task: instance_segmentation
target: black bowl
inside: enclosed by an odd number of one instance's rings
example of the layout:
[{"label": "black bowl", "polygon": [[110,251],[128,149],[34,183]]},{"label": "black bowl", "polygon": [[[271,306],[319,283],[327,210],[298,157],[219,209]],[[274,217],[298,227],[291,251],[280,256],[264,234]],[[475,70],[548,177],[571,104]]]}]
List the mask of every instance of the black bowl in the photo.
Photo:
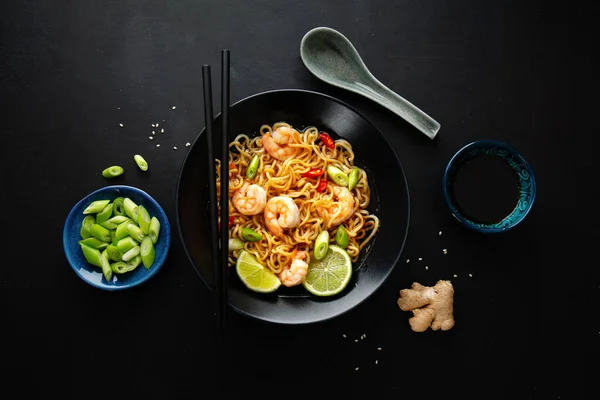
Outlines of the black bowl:
[{"label": "black bowl", "polygon": [[[329,297],[315,297],[300,286],[292,288],[282,287],[273,294],[263,294],[255,293],[246,288],[237,276],[234,268],[228,268],[228,298],[230,306],[241,313],[265,321],[286,324],[300,324],[317,322],[335,317],[350,310],[365,300],[376,291],[394,269],[401,255],[407,235],[410,215],[409,191],[404,171],[397,155],[382,133],[361,114],[343,102],[324,94],[301,90],[275,90],[251,96],[232,105],[230,111],[230,141],[239,133],[257,134],[261,125],[284,121],[299,129],[309,126],[314,126],[334,136],[346,139],[352,144],[355,154],[355,164],[365,169],[368,175],[372,191],[370,209],[380,218],[381,226],[373,241],[363,251],[360,258],[354,265],[354,273],[351,281],[341,294]],[[191,146],[182,166],[177,187],[176,218],[180,236],[189,260],[203,281],[211,288],[213,282],[208,200],[207,143],[204,129]],[[220,114],[214,121],[214,136],[219,139],[221,133]],[[218,156],[220,140],[214,139],[214,154]]]}]

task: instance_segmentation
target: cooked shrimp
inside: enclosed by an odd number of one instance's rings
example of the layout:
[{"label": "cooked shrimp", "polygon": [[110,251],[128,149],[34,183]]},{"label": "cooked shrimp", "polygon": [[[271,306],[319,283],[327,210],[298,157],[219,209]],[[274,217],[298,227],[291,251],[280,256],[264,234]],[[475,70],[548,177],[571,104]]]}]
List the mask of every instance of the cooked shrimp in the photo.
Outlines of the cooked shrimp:
[{"label": "cooked shrimp", "polygon": [[297,132],[292,128],[283,126],[278,128],[271,133],[267,133],[262,136],[262,142],[265,149],[272,157],[278,160],[283,160],[295,156],[298,148],[288,146],[293,143],[293,133]]},{"label": "cooked shrimp", "polygon": [[336,226],[345,221],[353,215],[355,211],[355,201],[351,192],[345,187],[333,185],[333,193],[334,197],[337,201],[327,210],[330,217],[329,224],[330,227]]},{"label": "cooked shrimp", "polygon": [[277,196],[272,198],[268,201],[264,210],[264,215],[265,223],[270,232],[277,236],[283,236],[283,228],[292,228],[298,226],[300,222],[300,215],[298,207],[292,198],[285,196]]},{"label": "cooked shrimp", "polygon": [[237,189],[232,198],[232,201],[237,210],[242,214],[247,215],[254,215],[258,214],[264,210],[266,203],[266,190],[257,184],[250,184],[250,182],[246,181],[241,188]]},{"label": "cooked shrimp", "polygon": [[284,286],[292,287],[301,284],[305,280],[307,273],[308,268],[308,264],[304,261],[303,261],[306,257],[306,253],[303,251],[297,251],[289,267],[284,267],[282,271],[279,275],[279,279]]}]

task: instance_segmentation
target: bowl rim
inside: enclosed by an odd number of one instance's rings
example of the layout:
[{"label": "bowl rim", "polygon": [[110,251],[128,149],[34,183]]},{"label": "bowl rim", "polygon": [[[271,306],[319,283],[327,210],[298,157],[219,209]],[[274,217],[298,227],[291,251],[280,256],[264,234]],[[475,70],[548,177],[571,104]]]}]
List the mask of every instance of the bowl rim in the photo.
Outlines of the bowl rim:
[{"label": "bowl rim", "polygon": [[[85,195],[77,202],[73,206],[68,213],[63,226],[63,251],[71,268],[81,280],[94,287],[100,289],[107,291],[117,291],[132,288],[141,285],[157,274],[164,264],[166,260],[171,246],[170,223],[168,216],[158,201],[145,191],[133,186],[120,184],[118,185],[109,185],[101,187]],[[169,232],[166,236],[165,250],[157,267],[153,268],[136,281],[127,284],[110,286],[105,284],[99,284],[84,277],[75,265],[77,263],[72,258],[69,249],[70,249],[67,229],[69,220],[76,218],[75,214],[75,210],[81,206],[86,200],[95,195],[110,190],[123,190],[136,192],[141,196],[147,198],[159,211],[165,223],[161,222],[161,229]]]},{"label": "bowl rim", "polygon": [[[446,165],[442,180],[442,186],[445,202],[451,213],[462,225],[470,229],[481,233],[492,234],[508,231],[519,225],[524,220],[531,210],[536,199],[537,185],[533,169],[522,153],[513,146],[504,141],[493,139],[480,139],[466,144],[453,155]],[[496,223],[481,223],[474,221],[461,213],[453,201],[449,188],[451,184],[450,176],[461,163],[465,162],[480,154],[469,154],[469,151],[480,146],[483,150],[502,149],[506,151],[506,156],[510,156],[518,161],[506,160],[504,155],[492,154],[503,159],[514,169],[518,176],[520,192],[517,204],[511,213]],[[528,185],[523,188],[522,181],[528,181]]]},{"label": "bowl rim", "polygon": [[[405,248],[410,230],[412,208],[409,183],[405,168],[396,150],[387,137],[365,114],[347,103],[333,96],[312,90],[293,88],[280,88],[255,93],[240,99],[230,105],[232,108],[253,98],[265,95],[287,92],[292,93],[301,93],[323,97],[340,104],[359,116],[380,133],[382,139],[387,144],[402,172],[402,181],[406,189],[406,202],[407,206],[406,225],[403,234],[403,238],[392,266],[383,276],[381,280],[370,293],[366,295],[354,305],[333,315],[309,321],[289,322],[263,317],[259,317],[236,306],[228,299],[228,305],[237,312],[248,317],[269,323],[273,323],[281,325],[304,325],[324,322],[338,317],[349,312],[365,302],[377,292],[389,278],[398,265]],[[175,194],[176,223],[179,236],[184,251],[191,266],[211,293],[213,288],[200,272],[195,263],[185,243],[183,232],[179,219],[180,211],[179,197],[180,187],[184,169],[191,152],[187,152],[179,170]],[[206,129],[206,123],[192,143],[193,147],[204,133]],[[213,119],[213,123],[222,116],[222,112],[218,112]]]}]

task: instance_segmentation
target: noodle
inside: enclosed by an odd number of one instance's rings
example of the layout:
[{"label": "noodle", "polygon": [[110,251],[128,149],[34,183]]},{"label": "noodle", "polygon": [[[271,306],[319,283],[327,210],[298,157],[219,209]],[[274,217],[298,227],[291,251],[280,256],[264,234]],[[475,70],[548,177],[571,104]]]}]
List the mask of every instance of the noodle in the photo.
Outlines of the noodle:
[{"label": "noodle", "polygon": [[[327,172],[319,178],[306,178],[301,175],[311,168],[327,169],[330,164],[337,167],[347,174],[354,167],[354,153],[350,143],[342,139],[335,140],[335,149],[327,148],[319,137],[319,131],[314,127],[310,127],[300,132],[295,130],[293,134],[293,143],[288,146],[294,149],[295,155],[280,161],[270,155],[263,146],[262,140],[263,136],[251,137],[245,134],[240,134],[230,143],[229,162],[229,217],[234,221],[230,229],[230,238],[242,238],[242,228],[251,228],[262,235],[262,239],[255,242],[244,242],[244,249],[253,255],[274,273],[279,274],[285,266],[289,266],[297,250],[306,250],[308,258],[304,261],[309,262],[313,244],[317,236],[322,230],[327,229],[330,235],[330,243],[335,243],[335,234],[339,225],[332,224],[332,220],[336,217],[339,204],[333,193],[334,182],[329,182],[326,190],[320,193],[316,190],[321,179],[327,179]],[[272,234],[266,225],[263,211],[255,215],[243,215],[236,208],[232,199],[235,192],[242,187],[246,179],[246,170],[254,155],[258,155],[260,159],[260,168],[251,183],[261,186],[266,191],[267,199],[283,195],[292,198],[299,208],[300,224],[294,228],[286,229],[281,237]],[[371,193],[366,172],[359,168],[359,180],[351,192],[354,199],[354,210],[351,216],[341,223],[348,232],[349,243],[346,249],[352,261],[356,262],[362,249],[372,240],[380,224],[378,217],[368,212]],[[292,127],[282,122],[271,125],[263,125],[260,129],[260,135],[270,134],[280,127]],[[229,265],[233,265],[242,250],[236,250],[229,253]],[[220,163],[217,159],[217,193],[220,198]]]}]

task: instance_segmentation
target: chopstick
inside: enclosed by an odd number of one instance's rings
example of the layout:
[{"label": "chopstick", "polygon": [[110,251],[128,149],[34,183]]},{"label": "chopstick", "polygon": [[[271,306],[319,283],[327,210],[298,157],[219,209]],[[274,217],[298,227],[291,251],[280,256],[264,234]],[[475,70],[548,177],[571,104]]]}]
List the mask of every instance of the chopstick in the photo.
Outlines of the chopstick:
[{"label": "chopstick", "polygon": [[220,230],[219,225],[217,205],[216,178],[214,150],[212,82],[210,65],[203,65],[202,72],[204,95],[204,113],[206,128],[208,152],[209,187],[210,220],[213,276],[213,295],[215,304],[216,324],[216,341],[220,345],[226,333],[225,325],[228,301],[226,272],[227,270],[229,230],[228,223],[229,218],[228,213],[228,188],[229,184],[228,179],[229,170],[228,141],[230,94],[230,51],[226,49],[221,51],[221,72],[222,130],[220,152],[220,174],[221,178],[220,197]]}]

